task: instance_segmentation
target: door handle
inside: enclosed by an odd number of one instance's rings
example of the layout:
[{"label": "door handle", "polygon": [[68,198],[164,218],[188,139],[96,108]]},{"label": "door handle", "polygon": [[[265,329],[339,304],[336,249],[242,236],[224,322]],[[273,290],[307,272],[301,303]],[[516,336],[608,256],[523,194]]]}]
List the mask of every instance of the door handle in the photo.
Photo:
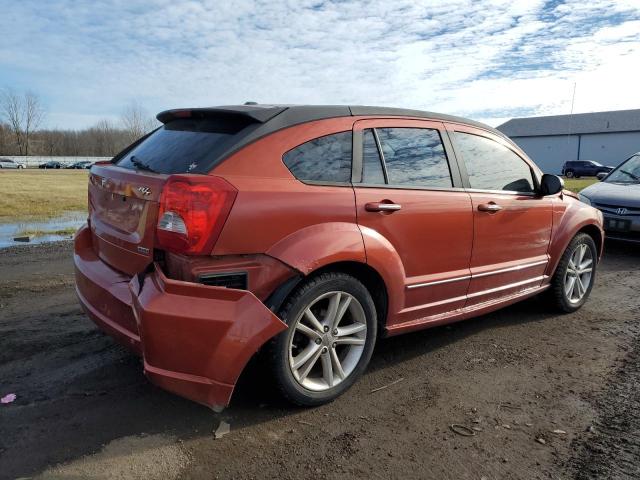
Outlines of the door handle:
[{"label": "door handle", "polygon": [[387,201],[381,202],[371,202],[365,204],[365,210],[371,212],[389,212],[391,213],[399,210],[402,208],[401,205],[397,204]]},{"label": "door handle", "polygon": [[478,205],[478,210],[480,211],[492,213],[496,213],[503,209],[504,208],[499,205],[492,202],[491,202],[487,204],[482,204]]}]

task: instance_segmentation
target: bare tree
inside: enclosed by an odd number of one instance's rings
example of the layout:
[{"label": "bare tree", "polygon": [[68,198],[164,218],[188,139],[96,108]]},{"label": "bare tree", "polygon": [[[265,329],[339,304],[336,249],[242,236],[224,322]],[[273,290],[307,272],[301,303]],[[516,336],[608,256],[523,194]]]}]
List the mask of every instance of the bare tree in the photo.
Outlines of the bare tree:
[{"label": "bare tree", "polygon": [[59,152],[61,140],[61,132],[55,131],[40,131],[38,136],[40,137],[42,147],[41,152],[49,156],[54,156],[59,155],[58,151]]},{"label": "bare tree", "polygon": [[29,143],[29,138],[31,133],[39,128],[44,118],[45,112],[39,97],[34,92],[26,92],[24,95],[24,121],[25,143],[25,155],[28,155]]},{"label": "bare tree", "polygon": [[156,123],[155,119],[135,100],[125,107],[121,117],[123,127],[128,135],[128,142],[131,143],[138,139],[153,129]]},{"label": "bare tree", "polygon": [[21,95],[10,89],[5,89],[0,98],[0,112],[5,121],[7,122],[12,133],[20,155],[29,155],[29,141],[31,134],[41,125],[45,112],[39,97],[34,93],[28,91]]},{"label": "bare tree", "polygon": [[9,144],[9,126],[1,122],[0,123],[0,155],[5,155],[9,154],[10,149]]},{"label": "bare tree", "polygon": [[20,97],[13,90],[5,89],[0,98],[0,106],[3,118],[7,123],[16,144],[21,156],[23,153],[23,149],[24,137],[22,131],[23,115]]}]

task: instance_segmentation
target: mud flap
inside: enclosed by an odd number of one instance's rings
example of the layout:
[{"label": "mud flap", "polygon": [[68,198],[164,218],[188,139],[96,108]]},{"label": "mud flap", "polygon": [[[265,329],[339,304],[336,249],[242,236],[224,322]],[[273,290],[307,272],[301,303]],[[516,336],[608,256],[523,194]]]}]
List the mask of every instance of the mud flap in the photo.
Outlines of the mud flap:
[{"label": "mud flap", "polygon": [[249,291],[207,286],[199,284],[168,279],[157,264],[142,282],[135,276],[129,284],[133,308],[141,339],[145,373],[152,382],[165,389],[217,410],[228,405],[237,380],[249,360],[262,345],[275,335],[288,327]]}]

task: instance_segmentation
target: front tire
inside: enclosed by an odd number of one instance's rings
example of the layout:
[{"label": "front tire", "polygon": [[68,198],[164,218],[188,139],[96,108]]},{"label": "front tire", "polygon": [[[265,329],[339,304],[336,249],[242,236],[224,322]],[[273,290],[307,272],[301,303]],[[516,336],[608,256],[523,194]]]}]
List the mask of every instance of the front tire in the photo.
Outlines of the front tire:
[{"label": "front tire", "polygon": [[375,305],[369,292],[363,284],[354,277],[343,273],[324,273],[310,279],[300,285],[278,313],[280,318],[290,326],[270,343],[269,349],[274,377],[281,394],[292,403],[303,406],[314,406],[330,402],[350,388],[366,369],[372,354],[377,334],[377,321]]},{"label": "front tire", "polygon": [[566,177],[569,178],[573,178],[574,176],[574,171],[572,170],[567,170],[565,174]]},{"label": "front tire", "polygon": [[571,241],[562,256],[552,280],[551,285],[552,297],[557,308],[566,313],[570,313],[576,311],[585,303],[591,292],[594,282],[597,264],[597,249],[594,241],[591,236],[580,232]]}]

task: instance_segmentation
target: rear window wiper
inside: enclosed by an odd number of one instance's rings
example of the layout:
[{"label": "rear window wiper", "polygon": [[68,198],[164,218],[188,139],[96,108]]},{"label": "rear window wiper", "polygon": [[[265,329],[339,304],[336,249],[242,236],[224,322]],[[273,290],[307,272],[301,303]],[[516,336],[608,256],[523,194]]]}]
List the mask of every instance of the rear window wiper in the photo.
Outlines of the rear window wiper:
[{"label": "rear window wiper", "polygon": [[132,164],[142,170],[145,170],[154,173],[158,173],[152,168],[148,165],[142,161],[135,157],[135,155],[132,155],[129,159]]}]

